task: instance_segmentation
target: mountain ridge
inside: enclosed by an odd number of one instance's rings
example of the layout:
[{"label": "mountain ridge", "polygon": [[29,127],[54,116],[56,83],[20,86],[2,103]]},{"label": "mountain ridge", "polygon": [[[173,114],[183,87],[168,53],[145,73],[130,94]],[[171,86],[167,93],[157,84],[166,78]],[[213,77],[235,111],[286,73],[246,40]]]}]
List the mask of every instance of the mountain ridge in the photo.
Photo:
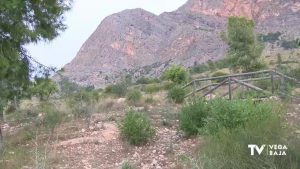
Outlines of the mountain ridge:
[{"label": "mountain ridge", "polygon": [[[170,64],[181,64],[188,67],[211,60],[217,60],[224,57],[228,46],[222,40],[220,35],[226,28],[227,16],[243,16],[253,19],[257,22],[257,32],[266,34],[271,32],[282,32],[282,38],[288,39],[294,36],[300,36],[300,21],[296,19],[300,17],[300,3],[293,0],[288,0],[284,2],[280,0],[240,0],[231,1],[227,0],[189,0],[187,3],[173,12],[167,12],[157,15],[151,13],[145,10],[139,8],[123,11],[106,17],[83,45],[73,60],[64,67],[65,71],[63,75],[72,81],[85,86],[93,85],[97,88],[101,88],[107,85],[120,81],[121,77],[127,74],[132,74],[133,78],[137,79],[143,76],[147,76],[158,77]],[[254,11],[259,11],[264,6],[264,10],[260,12],[260,17],[254,17],[257,15],[248,15]],[[245,11],[246,7],[253,7],[253,9]],[[269,9],[270,6],[274,6],[274,10]]]}]

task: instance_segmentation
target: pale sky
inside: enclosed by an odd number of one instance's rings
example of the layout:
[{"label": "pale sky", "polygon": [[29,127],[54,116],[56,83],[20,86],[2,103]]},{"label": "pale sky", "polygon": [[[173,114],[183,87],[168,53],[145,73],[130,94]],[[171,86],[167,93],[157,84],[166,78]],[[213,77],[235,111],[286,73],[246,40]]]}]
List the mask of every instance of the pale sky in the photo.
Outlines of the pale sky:
[{"label": "pale sky", "polygon": [[142,8],[153,13],[158,15],[164,12],[169,12],[175,10],[184,4],[188,0],[74,0],[73,9],[66,14],[66,22],[65,22],[68,27],[69,28],[65,31],[58,37],[54,40],[50,42],[40,42],[37,44],[32,44],[27,46],[30,55],[36,59],[43,64],[48,66],[52,66],[60,68],[71,61],[75,57],[81,46],[93,32],[104,18],[114,13],[116,13],[126,9]]}]

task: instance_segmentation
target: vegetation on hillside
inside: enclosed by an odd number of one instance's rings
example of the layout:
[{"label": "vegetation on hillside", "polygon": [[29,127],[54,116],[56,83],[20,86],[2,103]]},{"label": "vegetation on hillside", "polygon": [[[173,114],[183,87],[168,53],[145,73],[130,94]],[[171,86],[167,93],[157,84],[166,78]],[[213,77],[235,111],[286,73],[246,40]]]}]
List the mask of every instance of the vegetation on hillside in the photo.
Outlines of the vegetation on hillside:
[{"label": "vegetation on hillside", "polygon": [[258,40],[254,30],[256,24],[251,20],[241,17],[230,17],[228,21],[228,27],[226,35],[226,41],[229,46],[229,50],[227,54],[228,62],[231,68],[235,70],[239,70],[240,69],[244,72],[246,72],[258,70],[265,66],[261,57],[262,52],[264,47]]}]

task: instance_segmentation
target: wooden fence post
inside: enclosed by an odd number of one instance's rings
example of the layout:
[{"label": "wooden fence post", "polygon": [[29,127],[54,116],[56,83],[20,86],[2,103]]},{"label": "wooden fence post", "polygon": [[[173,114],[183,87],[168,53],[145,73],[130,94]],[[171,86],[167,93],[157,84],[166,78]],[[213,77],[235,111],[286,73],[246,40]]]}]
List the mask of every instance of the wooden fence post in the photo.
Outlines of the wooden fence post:
[{"label": "wooden fence post", "polygon": [[274,76],[273,72],[269,73],[271,74],[271,78],[272,88],[272,93],[273,95],[275,91],[274,80]]},{"label": "wooden fence post", "polygon": [[231,77],[228,78],[228,82],[229,96],[229,100],[232,100],[232,96],[231,85]]}]

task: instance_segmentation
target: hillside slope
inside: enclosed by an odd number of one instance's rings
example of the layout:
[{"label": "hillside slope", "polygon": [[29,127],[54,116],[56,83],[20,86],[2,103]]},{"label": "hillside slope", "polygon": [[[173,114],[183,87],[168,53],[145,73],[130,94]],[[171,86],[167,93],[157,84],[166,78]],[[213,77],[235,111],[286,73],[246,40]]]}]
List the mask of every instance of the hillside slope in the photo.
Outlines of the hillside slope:
[{"label": "hillside slope", "polygon": [[135,79],[144,76],[159,76],[163,70],[171,64],[182,64],[187,67],[211,60],[216,60],[224,57],[227,47],[220,37],[220,33],[226,29],[227,16],[243,16],[256,20],[258,33],[265,34],[279,32],[281,33],[278,42],[267,46],[266,50],[282,50],[279,40],[292,40],[296,37],[300,37],[300,3],[296,0],[189,0],[187,3],[174,12],[164,13],[158,16],[141,9],[126,10],[122,12],[106,17],[91,36],[82,46],[77,55],[70,63],[65,66],[63,74],[72,81],[85,86],[92,85],[98,88],[119,81],[121,77],[127,74],[132,74]]}]

